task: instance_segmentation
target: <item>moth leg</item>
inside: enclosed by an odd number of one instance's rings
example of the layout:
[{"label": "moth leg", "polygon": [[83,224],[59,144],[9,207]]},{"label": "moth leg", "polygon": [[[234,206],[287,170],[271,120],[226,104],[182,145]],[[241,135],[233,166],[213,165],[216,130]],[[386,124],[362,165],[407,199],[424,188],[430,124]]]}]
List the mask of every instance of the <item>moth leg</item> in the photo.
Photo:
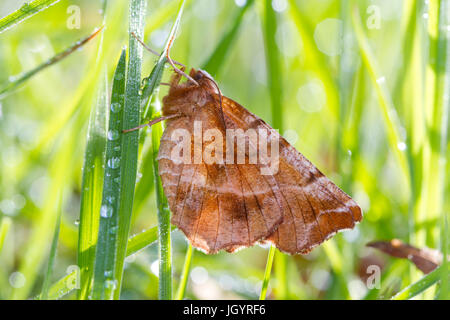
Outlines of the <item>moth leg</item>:
[{"label": "moth leg", "polygon": [[[148,46],[133,32],[131,34],[146,50],[159,57],[161,55],[155,50],[154,50]],[[185,67],[186,66],[179,62],[178,61],[172,60],[174,64],[181,66],[181,67]]]},{"label": "moth leg", "polygon": [[[182,70],[177,68],[174,63],[174,61],[170,58],[169,53],[169,49],[166,56],[166,57],[169,63],[173,68],[175,72],[182,76],[186,77],[186,78],[197,86],[199,86],[198,82],[193,79],[192,77],[187,74]],[[184,69],[184,67],[181,68]],[[177,82],[179,82],[178,80]]]},{"label": "moth leg", "polygon": [[140,125],[134,128],[123,130],[121,131],[124,133],[130,132],[138,130],[147,126],[151,127],[153,125],[162,121],[177,117],[181,116],[179,115],[181,114],[172,114],[174,115],[170,115],[157,118],[152,120],[147,123]]}]

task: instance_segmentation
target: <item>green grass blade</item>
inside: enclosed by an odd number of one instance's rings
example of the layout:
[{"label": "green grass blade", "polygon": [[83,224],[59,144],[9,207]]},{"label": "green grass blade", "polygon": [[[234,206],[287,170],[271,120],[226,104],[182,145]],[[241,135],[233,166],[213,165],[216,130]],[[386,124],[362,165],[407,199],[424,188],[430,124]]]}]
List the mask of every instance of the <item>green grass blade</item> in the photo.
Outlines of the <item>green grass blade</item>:
[{"label": "green grass blade", "polygon": [[[405,300],[410,299],[420,294],[430,287],[438,282],[441,278],[441,274],[444,267],[440,266],[414,283],[402,290],[393,297],[391,298],[394,300]],[[444,275],[447,279],[448,282],[450,275],[446,269]]]},{"label": "green grass blade", "polygon": [[[126,49],[123,49],[115,72],[113,84],[109,116],[109,121],[106,146],[105,165],[105,173],[103,183],[103,188],[102,203],[100,211],[100,219],[97,244],[96,248],[94,270],[93,299],[111,299],[116,288],[115,269],[117,246],[117,234],[119,218],[118,214],[120,191],[120,149],[122,142],[122,124],[125,88],[126,60]],[[108,109],[104,108],[102,111],[107,115]]]},{"label": "green grass blade", "polygon": [[[154,242],[158,240],[158,228],[157,226],[148,229],[129,238],[128,242],[127,251],[126,255],[129,256],[143,249],[148,246],[153,244]],[[175,226],[171,226],[171,231],[175,230]]]},{"label": "green grass blade", "polygon": [[245,14],[248,9],[254,4],[254,0],[249,0],[240,10],[236,17],[233,21],[232,27],[225,33],[217,46],[211,55],[203,65],[202,69],[207,70],[212,76],[217,77],[220,69],[223,65],[227,55],[229,52],[236,37],[237,36]]},{"label": "green grass blade", "polygon": [[[266,56],[267,74],[268,83],[271,103],[271,115],[272,119],[271,123],[272,127],[281,131],[283,130],[282,88],[283,84],[282,77],[282,71],[280,55],[276,42],[276,31],[278,27],[277,17],[272,5],[272,1],[267,0],[264,2],[263,19],[263,28],[265,51]],[[280,253],[275,259],[278,266],[277,275],[281,276],[282,280],[286,281],[286,264],[285,257]],[[270,276],[271,269],[267,270],[267,268],[271,268],[274,252],[271,247],[269,251],[266,265],[266,273]],[[280,288],[287,288],[287,284],[285,283],[278,282]],[[262,288],[261,293],[261,297],[265,298],[265,292]],[[283,290],[284,297],[286,294],[285,290]]]},{"label": "green grass blade", "polygon": [[77,276],[76,271],[73,271],[73,272],[69,274],[62,278],[54,284],[53,284],[49,290],[48,297],[49,300],[57,300],[70,293],[75,287],[72,283],[72,282]]},{"label": "green grass blade", "polygon": [[270,279],[274,255],[275,255],[276,249],[274,246],[271,246],[269,250],[266,265],[263,281],[259,298],[261,300],[265,300]]},{"label": "green grass blade", "polygon": [[90,35],[78,41],[63,51],[57,54],[45,62],[35,68],[20,75],[16,77],[6,86],[0,90],[0,98],[6,94],[14,90],[20,85],[41,71],[60,61],[71,54],[84,45],[96,36],[104,27],[97,29]]},{"label": "green grass blade", "polygon": [[12,27],[29,18],[39,12],[59,2],[61,0],[37,0],[30,2],[25,2],[19,9],[5,17],[0,20],[0,33],[1,33]]},{"label": "green grass blade", "polygon": [[179,6],[177,17],[172,27],[166,42],[164,49],[159,58],[155,66],[148,77],[144,79],[144,87],[142,93],[142,102],[144,106],[144,112],[143,117],[144,121],[149,119],[152,115],[153,111],[150,107],[151,97],[156,89],[158,88],[164,71],[164,66],[167,61],[167,55],[174,40],[181,21],[181,19],[186,1],[182,0]]},{"label": "green grass blade", "polygon": [[386,86],[385,79],[380,72],[375,58],[364,32],[358,8],[354,5],[352,12],[352,21],[355,33],[358,43],[363,63],[368,73],[377,94],[382,113],[386,127],[388,141],[390,146],[407,181],[409,181],[409,172],[407,159],[405,154],[400,147],[403,142],[400,135],[400,125],[396,116],[396,110],[393,104],[391,96]]},{"label": "green grass blade", "polygon": [[47,300],[48,298],[49,288],[51,277],[53,273],[54,263],[56,257],[57,247],[59,237],[61,221],[62,211],[62,194],[59,201],[59,212],[56,223],[52,242],[49,257],[46,274],[44,279],[43,286],[41,293],[40,300]]},{"label": "green grass blade", "polygon": [[[115,299],[119,299],[123,273],[123,268],[131,222],[132,211],[136,181],[139,138],[139,131],[135,131],[123,135],[122,140],[120,162],[120,187],[119,210],[119,222],[118,237],[115,274],[117,282],[117,288],[114,294]],[[129,58],[127,70],[124,113],[122,128],[127,129],[137,127],[140,123],[140,106],[141,98],[139,93],[141,81],[141,71],[143,50],[141,46],[138,42],[132,35],[133,33],[142,39],[145,26],[146,1],[142,0],[133,0],[130,2],[129,23]]]},{"label": "green grass blade", "polygon": [[106,126],[107,116],[105,112],[108,102],[107,79],[105,73],[100,87],[98,91],[96,103],[91,113],[88,130],[87,144],[84,157],[83,173],[82,180],[78,245],[78,265],[80,268],[81,285],[78,295],[78,299],[87,299],[90,294],[93,276],[95,255],[99,223],[99,213],[100,211],[104,172],[103,165],[105,157],[106,131]]},{"label": "green grass blade", "polygon": [[282,85],[283,87],[281,64],[280,53],[276,43],[277,17],[275,12],[272,7],[272,0],[265,0],[264,4],[263,25],[264,41],[266,58],[268,85],[270,93],[272,122],[271,123],[272,127],[281,131],[283,127],[282,104]]},{"label": "green grass blade", "polygon": [[[168,204],[162,189],[162,184],[158,174],[154,174],[155,180],[155,187],[157,200],[158,216],[159,244],[159,299],[172,299],[172,270],[170,220],[170,212],[168,208]],[[175,38],[181,19],[186,0],[181,0],[177,16],[169,35],[164,49],[150,75],[144,81],[144,87],[142,91],[142,100],[144,107],[144,119],[148,119],[153,115],[159,112],[158,107],[154,107],[157,101],[157,91],[164,70],[164,66],[167,61],[166,57]],[[160,123],[152,126],[152,144],[153,152],[152,157],[154,173],[158,173],[157,155],[159,147],[159,141],[162,135],[162,125]]]},{"label": "green grass blade", "polygon": [[[171,244],[170,221],[170,212],[168,207],[168,203],[163,191],[161,179],[160,179],[159,175],[155,175],[155,183],[156,197],[158,212],[158,222],[159,246],[158,250],[159,260],[159,292],[158,296],[160,300],[168,300],[172,299],[172,253]],[[158,172],[158,166],[157,157],[159,148],[159,144],[163,131],[161,123],[160,123],[152,127],[152,135],[153,157],[154,172]]]},{"label": "green grass blade", "polygon": [[[129,238],[127,248],[126,257],[130,256],[136,253],[150,245],[154,244],[158,239],[158,227],[153,227]],[[75,271],[65,276],[56,282],[50,287],[49,292],[48,298],[52,300],[54,299],[58,299],[69,293],[76,288],[73,282],[76,281],[77,276]],[[175,226],[171,226],[171,231],[175,230]]]},{"label": "green grass blade", "polygon": [[178,300],[183,300],[189,276],[189,275],[193,253],[193,248],[191,244],[189,244],[186,253],[183,269],[175,299]]}]

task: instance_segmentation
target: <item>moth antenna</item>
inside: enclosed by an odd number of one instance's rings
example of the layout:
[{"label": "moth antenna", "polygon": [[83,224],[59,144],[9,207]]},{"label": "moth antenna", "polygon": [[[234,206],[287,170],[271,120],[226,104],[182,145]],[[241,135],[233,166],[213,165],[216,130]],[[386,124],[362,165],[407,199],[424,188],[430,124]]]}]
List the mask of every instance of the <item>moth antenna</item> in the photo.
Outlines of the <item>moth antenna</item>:
[{"label": "moth antenna", "polygon": [[153,125],[162,121],[177,117],[181,116],[179,115],[181,114],[175,114],[173,115],[165,116],[157,118],[152,120],[147,123],[140,125],[134,128],[123,130],[121,131],[124,133],[126,133],[138,130],[147,126],[151,127]]},{"label": "moth antenna", "polygon": [[218,91],[219,97],[220,107],[222,118],[224,124],[225,126],[225,121],[224,117],[223,112],[222,98],[223,96],[219,87],[217,83],[212,77],[208,76],[205,77],[212,82],[214,84]]},{"label": "moth antenna", "polygon": [[[148,46],[133,32],[131,34],[146,50],[159,57],[161,55],[157,51],[152,49]],[[184,67],[186,66],[179,62],[178,61],[172,60],[174,64],[178,65],[182,67]]]}]

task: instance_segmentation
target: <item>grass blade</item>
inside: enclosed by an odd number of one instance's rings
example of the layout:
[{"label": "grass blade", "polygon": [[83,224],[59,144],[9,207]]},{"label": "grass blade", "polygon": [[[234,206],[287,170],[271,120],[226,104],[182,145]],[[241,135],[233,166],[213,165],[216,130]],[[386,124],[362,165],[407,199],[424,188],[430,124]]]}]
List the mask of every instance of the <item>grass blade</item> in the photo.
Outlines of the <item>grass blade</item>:
[{"label": "grass blade", "polygon": [[84,45],[92,39],[99,34],[103,27],[97,29],[90,35],[78,41],[68,48],[61,52],[57,54],[45,62],[33,69],[28,71],[21,75],[14,78],[14,80],[10,82],[7,86],[0,90],[0,98],[2,98],[5,94],[10,92],[15,89],[21,84],[26,81],[39,72],[56,63],[60,61]]},{"label": "grass blade", "polygon": [[[282,96],[282,74],[280,54],[276,42],[276,31],[278,26],[276,13],[272,7],[272,1],[266,0],[264,3],[263,27],[265,51],[266,55],[268,85],[270,93],[271,105],[271,113],[272,119],[271,123],[272,127],[281,131],[282,131],[283,127]],[[286,263],[285,258],[282,253],[277,255],[278,266],[277,273],[283,279],[279,279],[279,288],[287,288],[286,282],[281,282],[281,280],[286,280]],[[274,258],[275,248],[271,247],[269,251],[266,266],[266,271],[265,276],[270,277],[272,262]],[[264,279],[261,291],[260,298],[264,300],[269,279]],[[282,290],[283,298],[287,295],[286,290]],[[266,287],[265,289],[264,284],[267,280]]]},{"label": "grass blade", "polygon": [[87,142],[84,159],[82,183],[82,189],[80,211],[79,236],[78,241],[78,265],[80,268],[81,286],[78,295],[79,299],[87,299],[89,295],[94,271],[95,250],[97,242],[98,229],[99,225],[99,215],[101,204],[101,197],[102,193],[104,172],[103,165],[105,157],[106,131],[106,117],[105,110],[107,106],[108,97],[106,72],[101,85],[98,91],[97,100],[90,117]]},{"label": "grass blade", "polygon": [[[395,300],[405,300],[410,299],[420,294],[430,287],[438,282],[441,278],[441,274],[443,270],[443,266],[441,266],[426,275],[416,282],[407,287],[395,295],[392,299]],[[446,276],[448,282],[450,274],[447,272],[443,274]]]},{"label": "grass blade", "polygon": [[[137,171],[138,150],[139,140],[139,131],[135,131],[123,135],[122,140],[120,162],[120,187],[119,210],[119,221],[118,238],[116,258],[116,263],[114,272],[117,280],[117,288],[114,294],[115,299],[119,299],[123,272],[123,268],[131,222],[132,211],[134,196]],[[129,58],[127,70],[125,98],[125,102],[122,128],[125,129],[136,127],[140,124],[140,106],[141,98],[139,93],[141,81],[142,51],[142,47],[132,35],[134,34],[141,38],[144,31],[145,23],[146,1],[142,0],[133,0],[130,2],[129,23]]]},{"label": "grass blade", "polygon": [[[106,146],[105,165],[105,173],[103,183],[103,188],[102,203],[100,211],[100,219],[94,267],[93,299],[111,299],[116,288],[115,271],[115,266],[117,247],[117,233],[119,220],[118,211],[119,206],[120,186],[120,149],[122,142],[122,135],[120,134],[122,127],[125,86],[126,60],[126,49],[123,49],[115,72],[112,93],[109,116],[109,121]],[[107,108],[102,108],[103,113],[108,114]]]},{"label": "grass blade", "polygon": [[[172,299],[172,270],[170,220],[170,212],[167,201],[163,193],[161,180],[158,174],[158,164],[156,159],[159,147],[159,142],[162,135],[162,125],[159,123],[152,126],[153,169],[155,180],[155,187],[157,199],[158,217],[159,243],[159,299]],[[164,70],[164,66],[167,61],[167,55],[174,40],[179,26],[186,0],[181,0],[177,16],[165,45],[164,49],[150,75],[144,79],[144,87],[142,91],[142,100],[144,107],[144,114],[143,119],[145,120],[159,112],[159,107],[155,104],[159,102],[157,99],[157,91]]]},{"label": "grass blade", "polygon": [[[153,227],[129,238],[127,248],[126,257],[130,256],[145,248],[150,245],[154,244],[158,239],[158,227]],[[59,299],[64,296],[70,293],[74,289],[76,288],[76,282],[77,276],[76,271],[73,271],[56,282],[50,287],[49,292],[48,298],[52,300],[55,299]],[[171,231],[175,230],[175,226],[171,226]]]},{"label": "grass blade", "polygon": [[[129,238],[128,242],[127,251],[126,255],[128,256],[132,255],[157,241],[158,239],[158,228],[157,226],[148,229]],[[171,226],[171,231],[175,230],[175,226]]]},{"label": "grass blade", "polygon": [[246,12],[253,4],[255,0],[249,0],[240,10],[237,16],[234,20],[232,27],[226,32],[220,41],[211,55],[203,66],[202,69],[206,70],[215,77],[217,77],[226,57],[229,52],[232,45],[237,35],[243,20],[243,18]]},{"label": "grass blade", "polygon": [[358,8],[355,6],[352,11],[352,21],[356,36],[359,46],[363,63],[367,70],[373,85],[374,85],[378,98],[387,132],[388,141],[393,152],[403,173],[405,178],[409,181],[409,175],[408,164],[405,153],[402,150],[401,145],[404,143],[400,137],[400,124],[396,115],[396,110],[393,104],[392,99],[385,82],[385,78],[381,75],[374,56],[371,49],[366,36],[364,35],[363,26],[360,17]]},{"label": "grass blade", "polygon": [[261,300],[265,300],[269,282],[270,281],[270,277],[273,261],[274,256],[277,249],[273,246],[271,246],[269,250],[264,276],[262,285],[259,299]]},{"label": "grass blade", "polygon": [[12,27],[29,18],[39,12],[59,2],[61,0],[36,0],[29,3],[24,3],[19,9],[5,17],[0,20],[0,33],[1,33]]},{"label": "grass blade", "polygon": [[176,295],[176,300],[183,300],[185,293],[186,288],[190,270],[193,253],[193,248],[191,244],[189,244],[187,249],[186,254],[185,260],[181,277],[178,289]]},{"label": "grass blade", "polygon": [[62,194],[59,201],[59,212],[56,223],[51,247],[49,257],[47,269],[44,280],[43,287],[41,293],[40,300],[47,300],[48,298],[49,284],[50,286],[51,276],[53,272],[54,263],[56,256],[57,247],[60,230],[62,211]]},{"label": "grass blade", "polygon": [[272,119],[271,123],[272,127],[281,131],[283,126],[282,111],[282,76],[280,54],[276,43],[277,17],[275,12],[272,7],[272,1],[268,0],[265,0],[264,5],[263,27],[266,58],[268,77],[268,85],[270,93],[271,105],[271,111]]}]

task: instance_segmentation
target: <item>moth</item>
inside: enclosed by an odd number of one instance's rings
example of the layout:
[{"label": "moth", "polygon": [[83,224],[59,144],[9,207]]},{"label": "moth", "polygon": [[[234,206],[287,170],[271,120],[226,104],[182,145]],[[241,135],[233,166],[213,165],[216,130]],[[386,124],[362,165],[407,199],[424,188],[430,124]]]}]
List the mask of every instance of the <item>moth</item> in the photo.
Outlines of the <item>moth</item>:
[{"label": "moth", "polygon": [[[208,254],[214,254],[221,250],[231,252],[260,243],[271,243],[284,252],[291,254],[306,254],[340,230],[353,228],[362,218],[362,211],[355,201],[342,191],[272,128],[258,117],[233,100],[222,95],[215,80],[205,71],[191,68],[189,75],[179,72],[172,77],[168,94],[163,98],[162,117],[148,125],[166,119],[166,125],[161,141],[157,160],[159,173],[172,215],[171,222],[183,232],[192,245]],[[246,136],[239,142],[228,140],[227,133],[232,130],[242,133],[252,130],[262,134],[256,139]],[[277,159],[260,158],[255,162],[254,153],[264,149],[267,154],[275,150],[279,153]],[[181,82],[182,73],[191,81]],[[213,160],[203,157],[207,150]],[[230,150],[238,155],[227,156]],[[277,168],[272,171],[265,170],[272,166]],[[219,136],[227,138],[219,143]],[[189,134],[184,139],[180,132]],[[228,161],[224,161],[225,153]]]}]

